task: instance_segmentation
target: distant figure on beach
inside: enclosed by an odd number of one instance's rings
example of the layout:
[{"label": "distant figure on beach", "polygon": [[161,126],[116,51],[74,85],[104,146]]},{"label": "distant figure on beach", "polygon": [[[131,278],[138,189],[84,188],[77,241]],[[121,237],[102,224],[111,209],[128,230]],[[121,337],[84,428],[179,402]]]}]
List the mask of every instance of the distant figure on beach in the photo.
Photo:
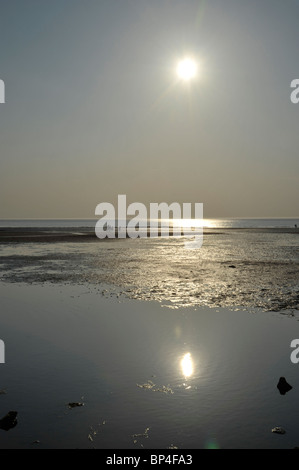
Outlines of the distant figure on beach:
[{"label": "distant figure on beach", "polygon": [[297,229],[297,224],[295,224],[295,228]]}]

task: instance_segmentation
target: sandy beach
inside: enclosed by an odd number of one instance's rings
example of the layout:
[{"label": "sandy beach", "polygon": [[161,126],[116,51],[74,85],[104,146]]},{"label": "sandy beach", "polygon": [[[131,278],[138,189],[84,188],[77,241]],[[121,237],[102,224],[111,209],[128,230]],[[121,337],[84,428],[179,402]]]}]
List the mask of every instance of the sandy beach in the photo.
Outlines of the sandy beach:
[{"label": "sandy beach", "polygon": [[[298,291],[295,273],[297,266],[297,234],[272,231],[224,231],[207,236],[199,253],[187,252],[179,239],[139,240],[113,240],[104,242],[74,243],[63,240],[38,243],[12,239],[1,244],[1,301],[0,338],[5,342],[5,364],[1,364],[0,400],[1,418],[11,411],[17,411],[17,425],[7,431],[1,430],[1,448],[65,448],[128,449],[283,448],[290,449],[299,446],[297,401],[299,392],[298,365],[291,362],[291,341],[299,336]],[[276,386],[282,376],[293,388],[282,396]],[[279,425],[286,431],[283,435],[271,431]]]}]

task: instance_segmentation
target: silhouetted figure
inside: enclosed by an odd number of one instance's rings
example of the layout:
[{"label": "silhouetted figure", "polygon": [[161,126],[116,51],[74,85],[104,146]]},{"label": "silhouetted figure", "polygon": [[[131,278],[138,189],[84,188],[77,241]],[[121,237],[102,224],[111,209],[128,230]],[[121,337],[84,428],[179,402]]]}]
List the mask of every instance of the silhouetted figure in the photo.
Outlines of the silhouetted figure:
[{"label": "silhouetted figure", "polygon": [[12,428],[14,428],[17,424],[17,414],[19,414],[15,411],[9,411],[0,421],[0,429],[7,431]]},{"label": "silhouetted figure", "polygon": [[279,381],[277,385],[277,387],[281,395],[284,395],[293,388],[291,385],[287,383],[286,379],[284,377],[280,377]]}]

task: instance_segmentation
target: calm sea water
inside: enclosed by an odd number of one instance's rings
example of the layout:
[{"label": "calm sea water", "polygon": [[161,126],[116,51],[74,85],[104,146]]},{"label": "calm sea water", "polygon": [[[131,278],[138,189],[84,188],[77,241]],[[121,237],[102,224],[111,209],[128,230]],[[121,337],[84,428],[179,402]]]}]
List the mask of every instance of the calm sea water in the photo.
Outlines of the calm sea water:
[{"label": "calm sea water", "polygon": [[[297,218],[226,218],[204,219],[204,227],[213,228],[283,228],[294,227],[296,223],[299,227],[299,217]],[[10,227],[39,228],[94,228],[98,219],[2,219],[0,222],[0,228]]]},{"label": "calm sea water", "polygon": [[[290,341],[299,334],[298,322],[292,318],[275,314],[250,315],[246,312],[231,312],[225,309],[184,309],[170,310],[155,303],[102,298],[90,285],[71,286],[51,285],[0,284],[1,307],[0,332],[6,346],[6,365],[2,364],[0,389],[5,389],[0,396],[0,419],[10,410],[18,411],[18,425],[7,432],[0,429],[0,449],[34,448],[130,449],[137,451],[144,449],[172,449],[223,448],[293,448],[299,444],[298,419],[299,365],[290,362]],[[293,388],[287,395],[281,396],[276,386],[280,376],[284,376]],[[281,426],[287,431],[283,436],[270,432],[276,426]],[[69,409],[67,403],[77,401],[85,403],[82,407]]]}]

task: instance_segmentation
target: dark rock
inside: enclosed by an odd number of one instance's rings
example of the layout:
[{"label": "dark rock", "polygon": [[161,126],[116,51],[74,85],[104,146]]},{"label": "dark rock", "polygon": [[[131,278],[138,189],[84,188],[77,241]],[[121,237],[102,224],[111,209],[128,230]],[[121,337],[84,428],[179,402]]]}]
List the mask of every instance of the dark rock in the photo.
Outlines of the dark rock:
[{"label": "dark rock", "polygon": [[280,377],[279,381],[277,385],[277,387],[281,395],[284,395],[293,388],[290,384],[288,384],[285,378],[286,377]]},{"label": "dark rock", "polygon": [[68,402],[68,407],[71,408],[84,406],[84,403],[78,402],[70,402],[69,404]]},{"label": "dark rock", "polygon": [[283,434],[287,433],[286,432],[283,428],[278,426],[279,427],[276,427],[272,429],[272,433]]},{"label": "dark rock", "polygon": [[236,268],[236,266],[234,265],[230,265],[227,267],[232,268]]},{"label": "dark rock", "polygon": [[17,414],[19,414],[15,411],[9,411],[0,421],[0,429],[6,430],[7,431],[12,428],[14,428],[17,424]]}]

